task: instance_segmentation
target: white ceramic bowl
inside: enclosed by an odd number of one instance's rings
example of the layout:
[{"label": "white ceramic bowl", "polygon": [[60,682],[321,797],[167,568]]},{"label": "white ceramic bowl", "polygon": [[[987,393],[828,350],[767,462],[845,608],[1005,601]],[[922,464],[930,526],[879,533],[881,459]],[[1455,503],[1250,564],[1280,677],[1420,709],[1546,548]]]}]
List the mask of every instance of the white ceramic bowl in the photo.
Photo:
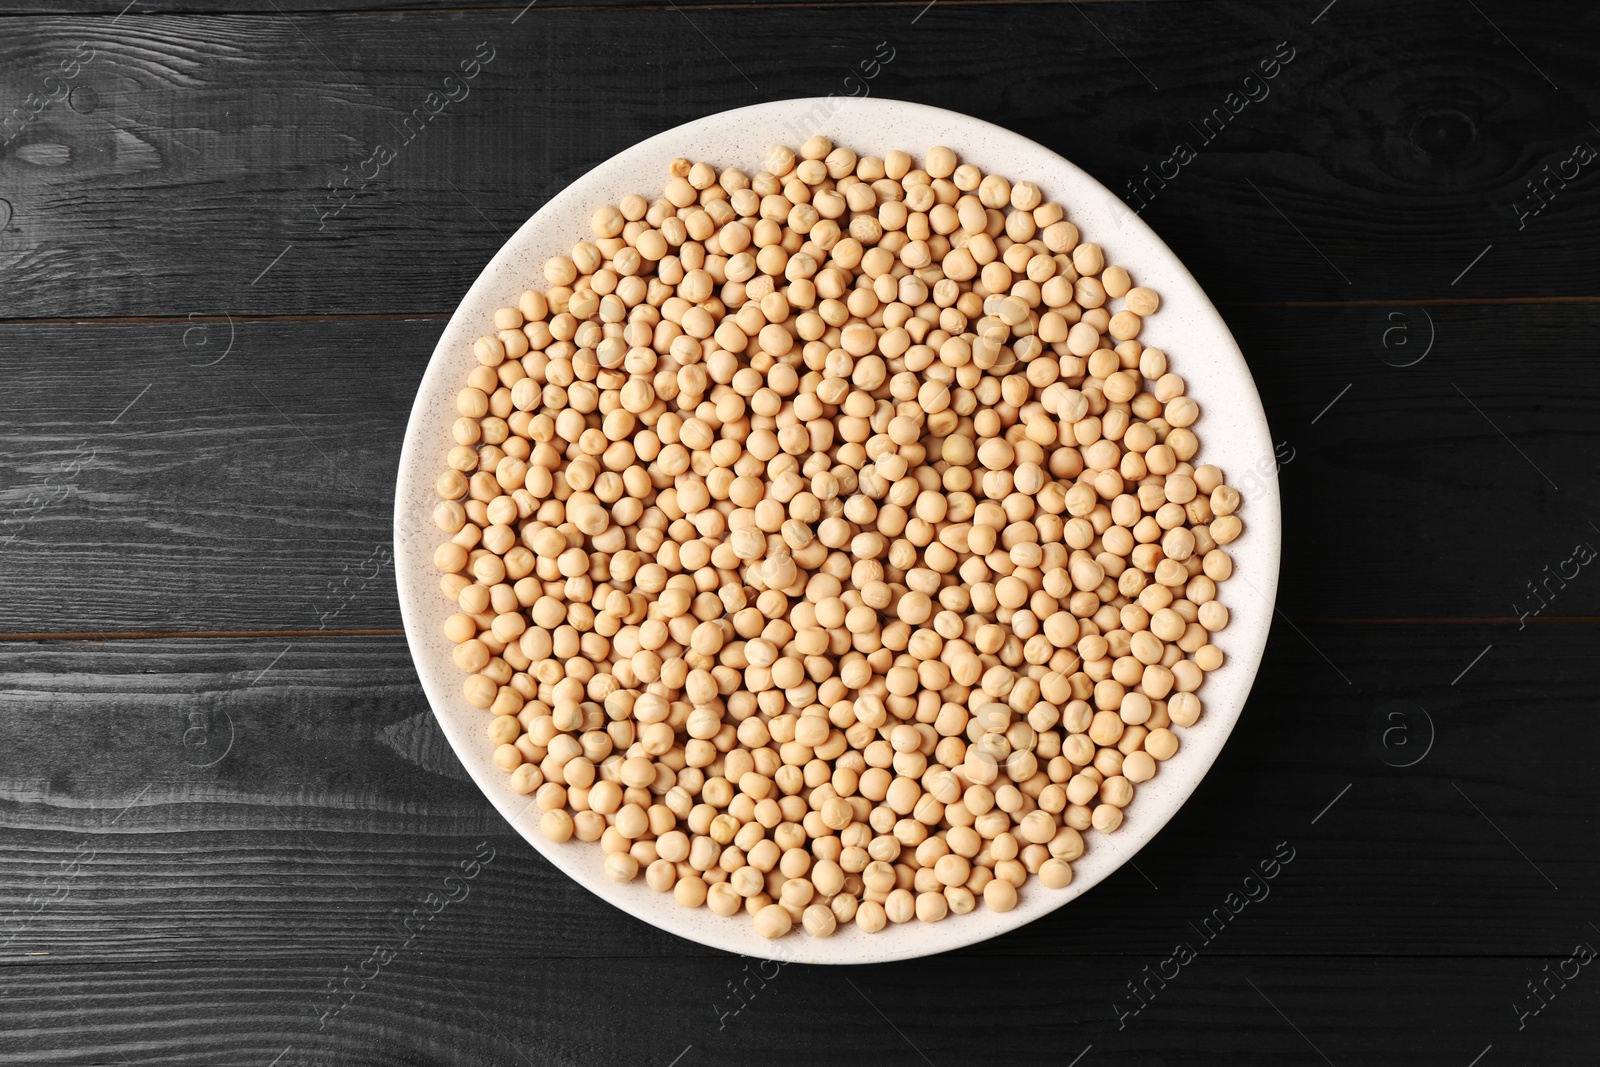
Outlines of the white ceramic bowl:
[{"label": "white ceramic bowl", "polygon": [[[474,283],[443,332],[420,386],[406,433],[397,486],[395,521],[397,586],[406,632],[422,685],[446,736],[479,788],[535,849],[585,888],[639,919],[698,943],[752,956],[815,963],[868,963],[929,955],[981,941],[1029,923],[1086,892],[1128,860],[1167,823],[1210,768],[1235,724],[1258,669],[1273,612],[1279,564],[1280,522],[1272,439],[1248,366],[1213,305],[1166,245],[1112,193],[1074,165],[1040,145],[994,125],[946,110],[891,100],[830,98],[778,101],[711,115],[650,138],[598,165],[548,202],[499,251]],[[495,308],[515,305],[524,288],[544,285],[542,263],[588,236],[592,210],[632,192],[658,196],[669,161],[678,156],[759,171],[768,145],[798,143],[818,131],[866,155],[904,149],[916,158],[931,145],[946,144],[985,171],[1035,182],[1107,256],[1162,296],[1161,310],[1147,322],[1142,339],[1165,350],[1202,409],[1200,460],[1220,466],[1235,484],[1252,484],[1242,511],[1247,531],[1232,546],[1236,575],[1220,591],[1233,619],[1219,641],[1229,658],[1200,690],[1206,711],[1197,725],[1181,731],[1182,749],[1152,781],[1139,786],[1121,830],[1110,836],[1090,830],[1070,887],[1053,891],[1031,879],[1014,911],[1000,915],[983,908],[930,925],[914,921],[868,936],[849,924],[825,940],[796,932],[774,943],[756,936],[748,915],[722,918],[704,908],[689,910],[637,880],[622,886],[603,877],[598,844],[552,844],[537,830],[538,815],[492,763],[484,712],[466,703],[441,625],[450,608],[430,559],[439,536],[430,519],[435,478],[444,468],[457,394],[474,362],[472,342],[488,329]]]}]

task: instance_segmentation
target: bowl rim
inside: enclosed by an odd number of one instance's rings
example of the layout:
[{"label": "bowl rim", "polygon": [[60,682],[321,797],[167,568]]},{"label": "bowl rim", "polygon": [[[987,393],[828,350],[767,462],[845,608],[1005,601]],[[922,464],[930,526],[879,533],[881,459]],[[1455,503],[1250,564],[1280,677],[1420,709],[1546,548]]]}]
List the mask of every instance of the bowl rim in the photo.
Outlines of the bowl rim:
[{"label": "bowl rim", "polygon": [[1026,925],[1074,900],[1133,858],[1175,815],[1211,769],[1239,718],[1260,665],[1274,609],[1281,550],[1280,500],[1275,472],[1246,506],[1247,532],[1234,545],[1248,550],[1255,572],[1233,576],[1257,594],[1248,613],[1232,612],[1226,664],[1208,677],[1202,723],[1186,730],[1171,789],[1149,797],[1164,774],[1139,787],[1123,829],[1113,836],[1090,831],[1071,886],[1059,891],[1039,888],[1009,913],[991,913],[985,908],[935,924],[907,923],[870,936],[844,925],[834,937],[819,940],[800,933],[769,943],[755,934],[747,915],[723,916],[677,905],[670,894],[655,894],[637,881],[623,885],[604,879],[595,845],[550,843],[527,818],[531,799],[514,793],[489,758],[481,727],[468,727],[461,719],[484,714],[460,697],[460,670],[426,651],[445,611],[431,560],[434,528],[422,506],[431,512],[439,452],[428,436],[444,432],[430,408],[443,394],[453,398],[470,356],[471,339],[485,330],[508,269],[541,283],[520,261],[531,252],[549,256],[559,240],[587,238],[567,226],[553,236],[541,231],[574,209],[585,222],[598,201],[594,189],[626,171],[635,187],[644,161],[666,161],[710,128],[764,135],[762,144],[730,142],[725,155],[759,160],[770,142],[788,143],[808,129],[857,148],[864,139],[854,126],[845,131],[840,115],[870,115],[872,130],[892,131],[899,119],[944,131],[963,156],[981,139],[975,161],[1016,181],[1035,180],[1078,220],[1085,239],[1103,244],[1111,237],[1132,251],[1136,275],[1159,274],[1163,309],[1182,308],[1202,333],[1174,356],[1175,369],[1194,362],[1221,361],[1213,379],[1197,378],[1192,393],[1232,392],[1222,403],[1243,416],[1243,424],[1228,426],[1230,451],[1273,458],[1271,434],[1248,364],[1216,308],[1182,263],[1137,213],[1092,176],[1047,147],[993,123],[931,105],[883,98],[827,96],[777,100],[705,115],[647,138],[597,164],[549,199],[502,245],[464,294],[429,358],[407,421],[397,477],[394,516],[396,586],[408,647],[430,707],[456,755],[482,794],[533,848],[579,885],[634,917],[699,944],[749,956],[788,962],[855,964],[917,958],[976,944]]}]

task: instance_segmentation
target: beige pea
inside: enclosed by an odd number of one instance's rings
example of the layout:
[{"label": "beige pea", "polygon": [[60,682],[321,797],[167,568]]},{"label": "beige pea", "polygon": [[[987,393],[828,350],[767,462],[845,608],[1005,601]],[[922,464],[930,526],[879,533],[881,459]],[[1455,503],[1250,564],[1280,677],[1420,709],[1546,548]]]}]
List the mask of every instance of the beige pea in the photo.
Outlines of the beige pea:
[{"label": "beige pea", "polygon": [[[1166,728],[1154,729],[1146,736],[1144,744],[1144,751],[1157,761],[1164,761],[1171,758],[1177,752],[1179,745],[1176,735]],[[1124,765],[1126,771],[1126,759]]]},{"label": "beige pea", "polygon": [[1128,341],[1138,336],[1142,328],[1142,321],[1139,315],[1130,310],[1122,310],[1111,316],[1107,328],[1107,333],[1117,341]]},{"label": "beige pea", "polygon": [[1121,826],[1123,819],[1123,813],[1121,808],[1114,805],[1102,803],[1094,807],[1091,816],[1091,826],[1103,833],[1113,833]]},{"label": "beige pea", "polygon": [[1234,542],[1242,532],[1243,525],[1241,520],[1235,515],[1230,514],[1215,519],[1209,526],[1209,534],[1217,545],[1224,545]]},{"label": "beige pea", "polygon": [[1193,692],[1181,691],[1172,695],[1168,702],[1168,713],[1173,724],[1182,727],[1192,726],[1199,718],[1203,709],[1202,703]]},{"label": "beige pea", "polygon": [[1119,808],[1124,807],[1132,801],[1133,791],[1130,781],[1123,775],[1118,774],[1107,778],[1102,784],[1099,791],[1099,797],[1102,803],[1112,805]]},{"label": "beige pea", "polygon": [[772,940],[785,936],[792,929],[793,921],[788,911],[778,904],[769,904],[756,912],[754,916],[754,928],[761,937]]},{"label": "beige pea", "polygon": [[1128,310],[1142,317],[1147,317],[1155,313],[1159,309],[1160,303],[1159,295],[1153,290],[1143,287],[1135,287],[1128,290],[1124,296],[1125,304]]},{"label": "beige pea", "polygon": [[1062,859],[1052,858],[1043,862],[1039,867],[1038,874],[1040,880],[1047,888],[1060,889],[1070,885],[1073,875],[1072,866]]},{"label": "beige pea", "polygon": [[1081,321],[1072,325],[1068,332],[1066,345],[1071,354],[1081,357],[1087,356],[1098,349],[1100,342],[1100,331],[1088,321]]},{"label": "beige pea", "polygon": [[829,937],[836,931],[837,919],[835,913],[828,905],[817,903],[805,908],[802,917],[802,924],[806,933],[813,937]]},{"label": "beige pea", "polygon": [[887,913],[882,905],[872,900],[862,900],[857,908],[854,918],[857,927],[865,933],[872,934],[880,932],[887,927],[888,921]]},{"label": "beige pea", "polygon": [[674,899],[681,905],[690,908],[697,908],[706,902],[707,894],[707,886],[704,880],[697,876],[679,877],[673,888]]},{"label": "beige pea", "polygon": [[982,891],[986,907],[990,910],[999,913],[1009,912],[1016,907],[1018,900],[1017,888],[1010,882],[1004,879],[994,878],[985,883]]},{"label": "beige pea", "polygon": [[1107,295],[1114,298],[1121,298],[1126,296],[1132,287],[1130,276],[1126,269],[1120,266],[1106,266],[1099,277]]},{"label": "beige pea", "polygon": [[884,911],[889,921],[897,924],[910,921],[916,914],[916,897],[909,889],[897,888],[889,892],[883,904]]},{"label": "beige pea", "polygon": [[564,843],[572,838],[574,827],[571,815],[563,810],[558,809],[545,812],[540,821],[540,828],[545,837],[555,843]]},{"label": "beige pea", "polygon": [[1098,793],[1101,780],[1097,777],[1081,773],[1074,776],[1068,783],[1066,790],[1067,798],[1071,803],[1081,805],[1089,803]]},{"label": "beige pea", "polygon": [[1124,758],[1122,770],[1122,776],[1131,783],[1138,784],[1149,780],[1155,776],[1156,770],[1156,760],[1146,751],[1135,751]]},{"label": "beige pea", "polygon": [[930,891],[917,894],[915,904],[915,914],[919,921],[931,923],[943,920],[949,913],[948,901],[942,891]]},{"label": "beige pea", "polygon": [[569,286],[577,279],[577,269],[571,258],[564,256],[559,256],[549,259],[545,264],[544,273],[546,279],[552,286]]},{"label": "beige pea", "polygon": [[630,882],[638,875],[639,864],[636,858],[627,852],[615,852],[607,855],[604,861],[604,871],[607,878],[612,881],[622,883]]},{"label": "beige pea", "polygon": [[1072,258],[1074,267],[1080,275],[1091,276],[1099,274],[1104,265],[1103,251],[1099,245],[1091,242],[1077,245],[1072,251]]},{"label": "beige pea", "polygon": [[[724,916],[734,916],[744,905],[743,900],[726,881],[716,881],[708,886],[706,900],[707,905],[714,913]],[[783,919],[788,920],[786,912]]]}]

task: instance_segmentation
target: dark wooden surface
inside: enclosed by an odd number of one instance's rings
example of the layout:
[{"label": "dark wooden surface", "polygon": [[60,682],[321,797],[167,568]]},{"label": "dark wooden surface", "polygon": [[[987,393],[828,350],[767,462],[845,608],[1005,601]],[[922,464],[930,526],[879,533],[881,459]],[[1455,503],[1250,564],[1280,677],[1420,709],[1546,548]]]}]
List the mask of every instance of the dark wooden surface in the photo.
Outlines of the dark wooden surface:
[{"label": "dark wooden surface", "polygon": [[[1599,546],[1600,162],[1534,200],[1527,184],[1600,137],[1600,12],[1559,3],[1467,2],[820,4],[487,3],[451,12],[430,1],[23,0],[0,4],[0,117],[59,86],[72,94],[0,133],[0,891],[0,1062],[23,1064],[988,1064],[1577,1064],[1594,1062],[1600,973],[1549,979],[1581,945],[1600,945],[1596,658],[1600,579],[1587,568],[1539,602],[1530,594],[1585,541]],[[480,797],[435,727],[401,638],[392,575],[370,563],[389,538],[393,475],[408,406],[444,317],[509,231],[576,175],[642,136],[727,106],[834,91],[880,40],[895,47],[872,92],[958,108],[1041,140],[1122,193],[1283,41],[1296,51],[1277,78],[1143,210],[1217,301],[1250,361],[1281,449],[1285,544],[1279,621],[1241,726],[1202,788],[1137,861],[1069,907],[1012,935],[941,958],[847,971],[787,965],[735,1013],[747,962],[676,939],[611,910],[545,864]],[[496,49],[472,88],[351,205],[319,224],[329,183],[481,41]],[[471,888],[335,1016],[324,993],[461,859],[494,851]],[[1282,876],[1139,1013],[1128,990],[1283,841],[1296,852]]]}]

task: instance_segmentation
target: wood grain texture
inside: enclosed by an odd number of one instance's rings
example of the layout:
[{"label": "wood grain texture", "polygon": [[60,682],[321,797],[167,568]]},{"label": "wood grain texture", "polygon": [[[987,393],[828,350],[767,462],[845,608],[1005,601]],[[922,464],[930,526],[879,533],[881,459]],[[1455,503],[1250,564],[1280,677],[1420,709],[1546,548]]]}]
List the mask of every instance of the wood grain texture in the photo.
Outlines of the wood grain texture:
[{"label": "wood grain texture", "polygon": [[467,1063],[508,1067],[617,1064],[688,1067],[718,1064],[957,1064],[997,1062],[1062,1067],[1072,1061],[1145,1065],[1374,1063],[1461,1067],[1492,1046],[1483,1063],[1578,1063],[1571,1053],[1593,1043],[1597,987],[1586,969],[1519,1030],[1511,1004],[1525,983],[1561,963],[1558,957],[1506,960],[1198,958],[1119,1030],[1111,986],[1139,976],[1144,959],[1113,956],[983,961],[960,955],[848,970],[795,964],[764,972],[736,958],[608,961],[550,958],[534,953],[493,961],[436,950],[400,958],[372,979],[348,1007],[319,1030],[320,993],[349,960],[336,956],[308,961],[7,968],[0,976],[6,1006],[27,1023],[10,1034],[11,1063],[307,1067],[328,1064],[394,1067]]},{"label": "wood grain texture", "polygon": [[[472,954],[618,957],[716,955],[618,913],[545,863],[486,803],[444,742],[416,683],[402,638],[9,643],[0,645],[0,745],[10,755],[0,781],[0,815],[9,828],[0,849],[0,965],[319,957],[352,954],[385,933],[481,843],[496,853],[428,951]],[[1361,627],[1310,627],[1275,631],[1245,716],[1201,788],[1132,865],[1054,915],[964,953],[973,957],[1167,953],[1283,844],[1295,857],[1207,950],[1226,954],[1501,955],[1562,952],[1587,917],[1584,902],[1600,889],[1600,862],[1583,841],[1600,792],[1585,755],[1600,744],[1600,707],[1588,682],[1566,668],[1594,645],[1595,626],[1550,627],[1517,635],[1499,627],[1406,627],[1375,641]]]},{"label": "wood grain texture", "polygon": [[[1568,159],[1579,139],[1596,139],[1578,99],[1598,88],[1588,56],[1600,41],[1600,16],[1546,2],[1496,8],[1494,24],[1445,0],[1399,6],[1347,0],[1323,17],[1283,4],[936,5],[918,15],[918,6],[593,10],[532,10],[514,26],[510,9],[405,15],[183,17],[9,18],[0,52],[0,98],[45,105],[0,151],[8,219],[0,233],[0,318],[448,311],[511,229],[578,174],[647,135],[722,108],[785,97],[866,91],[955,108],[1012,128],[1065,154],[1118,192],[1167,160],[1181,140],[1197,155],[1148,188],[1145,215],[1217,299],[1229,301],[1600,295],[1600,266],[1560,253],[1600,237],[1593,166],[1551,188],[1537,216],[1526,182]],[[429,121],[405,121],[481,45],[494,53],[461,99]],[[883,41],[895,54],[868,85],[846,81]],[[1257,89],[1244,82],[1283,43],[1293,60]],[[399,144],[395,160],[366,182],[361,168],[379,142]],[[647,51],[598,45],[619,40],[652,42]],[[353,175],[346,207],[332,190]],[[1007,41],[1004,57],[973,44]]]},{"label": "wood grain texture", "polygon": [[[436,321],[346,321],[0,325],[0,420],[0,632],[291,630],[394,628],[400,624],[388,552],[396,460],[415,389],[442,325]],[[1573,341],[1600,330],[1600,307],[1531,305],[1485,308],[1239,309],[1228,314],[1263,395],[1282,466],[1285,525],[1281,608],[1290,618],[1511,617],[1546,606],[1529,620],[1600,615],[1600,579],[1567,563],[1579,541],[1600,547],[1590,392],[1600,361]],[[1249,498],[1273,478],[1273,456],[1262,456],[1257,471],[1229,471]]]},{"label": "wood grain texture", "polygon": [[[386,0],[380,5],[367,0],[291,0],[281,3],[276,0],[139,0],[128,15],[280,15],[310,19],[327,14],[380,12],[389,13],[439,12],[438,0]],[[507,19],[516,18],[521,12],[602,8],[671,8],[662,0],[529,0],[479,0],[471,4],[454,5],[456,9]],[[127,0],[80,0],[0,0],[0,15],[120,16],[128,7]],[[928,0],[871,0],[867,5],[855,0],[695,0],[678,6],[690,11],[721,8],[780,9],[804,3],[861,6],[911,6],[914,14]],[[1086,0],[1091,3],[1167,2],[1163,0]],[[942,0],[946,3],[993,3],[997,0]],[[1024,0],[1029,3],[1062,4],[1073,0]]]},{"label": "wood grain texture", "polygon": [[[1578,947],[1600,944],[1594,826],[1599,707],[1588,668],[1600,627],[1600,578],[1570,563],[1576,543],[1600,544],[1593,392],[1600,361],[1600,184],[1574,147],[1595,144],[1600,12],[1557,3],[1324,1],[811,3],[497,0],[447,11],[435,0],[0,0],[0,827],[0,1064],[269,1065],[865,1063],[1476,1065],[1589,1063],[1600,1029],[1595,972],[1559,979]],[[869,90],[964,111],[1040,140],[1133,199],[1215,298],[1247,355],[1271,420],[1286,514],[1280,614],[1246,713],[1216,766],[1169,827],[1105,884],[1025,930],[944,957],[870,968],[760,967],[655,930],[597,900],[522,842],[467,778],[423,699],[402,635],[388,564],[395,460],[415,388],[447,314],[509,232],[574,177],[637,140],[702,114],[764,100],[857,91],[847,79],[881,41],[896,49]],[[1198,928],[1282,848],[1295,859],[1211,941]],[[412,937],[405,916],[490,850],[464,894]],[[428,92],[490,48],[468,95],[425,122]],[[402,150],[342,207],[329,195],[382,141]],[[1259,99],[1227,108],[1281,41],[1295,51]],[[1196,157],[1152,179],[1182,141]],[[1178,945],[1199,954],[1169,977]]]}]

